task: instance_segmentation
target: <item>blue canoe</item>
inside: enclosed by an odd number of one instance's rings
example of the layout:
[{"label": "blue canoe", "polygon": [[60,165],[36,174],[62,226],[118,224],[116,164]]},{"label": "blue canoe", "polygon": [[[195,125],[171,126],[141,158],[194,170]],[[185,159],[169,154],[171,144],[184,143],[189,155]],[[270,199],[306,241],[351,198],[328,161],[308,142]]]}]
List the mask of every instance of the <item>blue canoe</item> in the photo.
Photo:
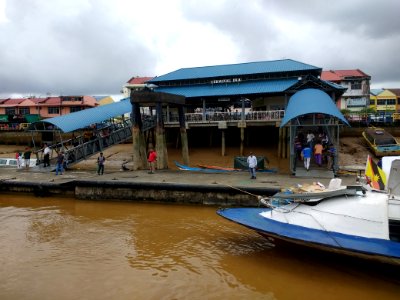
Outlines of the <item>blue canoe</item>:
[{"label": "blue canoe", "polygon": [[[197,167],[191,167],[180,163],[176,161],[174,161],[175,165],[181,170],[187,171],[191,171],[207,173],[217,173],[238,172],[245,171],[247,172],[249,170],[234,169],[224,168],[220,168],[213,166],[209,167],[205,166]],[[258,169],[257,172],[266,173],[275,173],[278,171],[275,169]]]}]

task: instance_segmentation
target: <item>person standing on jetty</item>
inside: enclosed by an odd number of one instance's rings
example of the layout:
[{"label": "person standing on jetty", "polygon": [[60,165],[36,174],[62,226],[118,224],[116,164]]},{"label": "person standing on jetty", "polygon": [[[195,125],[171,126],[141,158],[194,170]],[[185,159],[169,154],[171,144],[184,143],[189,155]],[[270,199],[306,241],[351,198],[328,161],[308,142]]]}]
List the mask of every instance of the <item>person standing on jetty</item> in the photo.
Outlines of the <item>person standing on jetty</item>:
[{"label": "person standing on jetty", "polygon": [[315,160],[318,166],[321,167],[322,163],[322,159],[323,145],[321,144],[319,140],[318,140],[315,145],[314,148],[314,154]]},{"label": "person standing on jetty", "polygon": [[15,156],[17,165],[17,169],[20,169],[22,166],[22,154],[18,151]]},{"label": "person standing on jetty", "polygon": [[64,156],[64,152],[63,151],[59,151],[61,152],[58,152],[57,158],[56,169],[55,171],[56,173],[57,176],[59,172],[61,176],[63,173]]},{"label": "person standing on jetty", "polygon": [[304,162],[304,166],[307,171],[308,171],[310,167],[310,163],[312,152],[311,148],[310,148],[309,144],[306,144],[303,149],[302,152],[302,157]]},{"label": "person standing on jetty", "polygon": [[103,175],[104,171],[104,169],[105,157],[104,157],[102,152],[100,152],[100,156],[97,159],[98,168],[97,169],[97,174],[99,175]]},{"label": "person standing on jetty", "polygon": [[150,168],[149,174],[154,174],[155,168],[155,164],[157,160],[157,155],[156,150],[155,152],[153,148],[150,148],[148,158],[149,170]]},{"label": "person standing on jetty", "polygon": [[46,167],[50,166],[50,151],[51,151],[46,142],[44,145],[43,156],[44,154],[43,159],[43,167]]},{"label": "person standing on jetty", "polygon": [[248,163],[249,170],[251,177],[250,179],[256,179],[256,175],[257,159],[255,155],[251,152],[247,159],[247,163]]},{"label": "person standing on jetty", "polygon": [[24,152],[23,155],[25,166],[26,169],[29,169],[30,165],[30,162],[31,152],[29,147],[26,147]]}]

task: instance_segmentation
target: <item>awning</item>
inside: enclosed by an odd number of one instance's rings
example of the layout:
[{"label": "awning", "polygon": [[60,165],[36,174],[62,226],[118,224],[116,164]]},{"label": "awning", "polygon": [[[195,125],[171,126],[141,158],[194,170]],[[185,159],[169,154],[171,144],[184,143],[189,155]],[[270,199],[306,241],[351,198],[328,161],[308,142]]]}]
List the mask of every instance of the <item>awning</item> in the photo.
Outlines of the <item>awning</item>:
[{"label": "awning", "polygon": [[27,123],[31,123],[39,121],[41,119],[40,116],[41,115],[35,114],[29,114],[24,116],[27,122]]},{"label": "awning", "polygon": [[348,122],[343,115],[336,106],[334,102],[328,94],[323,91],[316,89],[305,89],[297,92],[290,98],[288,105],[285,111],[285,115],[281,123],[280,127],[283,127],[293,119],[303,115],[310,114],[324,114],[332,116],[337,118],[347,125],[350,126]]},{"label": "awning", "polygon": [[[93,124],[99,123],[106,120],[132,112],[132,107],[129,98],[125,98],[118,102],[110,104],[98,106],[94,108],[87,109],[72,113],[52,118],[45,119],[34,123],[29,126],[28,131],[34,131],[37,129],[35,125],[39,125],[37,127],[42,127],[46,128],[50,125],[54,125],[60,130],[65,133],[70,132],[87,127]],[[39,126],[41,122],[45,126]]]}]

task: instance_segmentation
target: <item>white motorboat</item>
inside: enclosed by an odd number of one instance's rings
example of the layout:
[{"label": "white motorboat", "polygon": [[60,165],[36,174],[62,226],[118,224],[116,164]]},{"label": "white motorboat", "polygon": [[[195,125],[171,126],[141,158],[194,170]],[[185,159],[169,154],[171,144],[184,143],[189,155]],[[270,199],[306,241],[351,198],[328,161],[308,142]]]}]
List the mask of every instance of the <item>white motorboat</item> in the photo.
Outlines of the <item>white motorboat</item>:
[{"label": "white motorboat", "polygon": [[286,204],[276,205],[277,198],[272,197],[269,201],[269,208],[236,208],[220,209],[217,213],[223,217],[254,230],[264,236],[334,252],[395,264],[400,264],[400,157],[383,157],[382,162],[383,170],[386,170],[387,185],[384,191],[375,190],[366,185],[355,187],[342,187],[332,190],[328,189],[321,193],[291,194],[280,194],[277,200],[285,198]]}]

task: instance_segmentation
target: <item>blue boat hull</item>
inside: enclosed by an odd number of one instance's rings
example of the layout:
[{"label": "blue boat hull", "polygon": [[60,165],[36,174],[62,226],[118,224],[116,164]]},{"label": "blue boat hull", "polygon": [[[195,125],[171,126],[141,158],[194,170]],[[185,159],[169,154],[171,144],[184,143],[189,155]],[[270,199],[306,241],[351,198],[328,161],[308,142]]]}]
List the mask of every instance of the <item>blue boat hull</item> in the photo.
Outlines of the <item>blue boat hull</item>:
[{"label": "blue boat hull", "polygon": [[260,216],[261,212],[269,211],[271,209],[259,208],[230,208],[216,211],[220,216],[254,230],[264,236],[284,240],[294,243],[339,253],[393,264],[400,265],[400,243],[388,240],[355,236],[333,232],[329,232],[280,222]]}]

